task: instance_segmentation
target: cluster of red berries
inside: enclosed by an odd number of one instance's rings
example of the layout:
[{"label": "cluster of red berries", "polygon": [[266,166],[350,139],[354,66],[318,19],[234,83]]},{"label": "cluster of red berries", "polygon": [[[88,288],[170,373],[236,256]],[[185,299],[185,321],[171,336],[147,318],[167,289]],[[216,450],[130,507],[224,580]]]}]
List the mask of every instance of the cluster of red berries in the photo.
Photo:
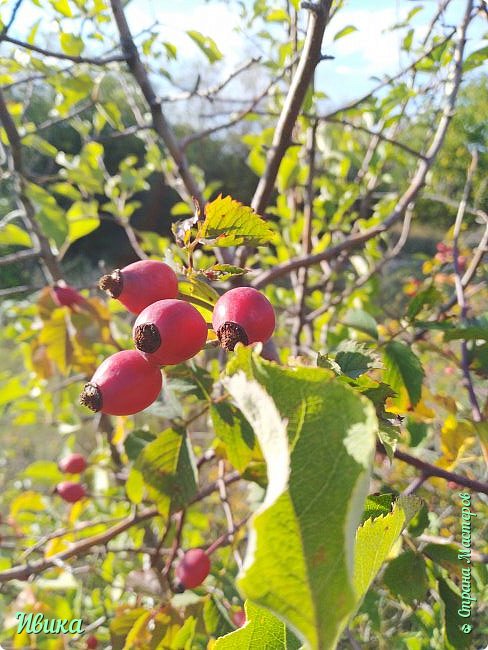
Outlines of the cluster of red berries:
[{"label": "cluster of red berries", "polygon": [[[132,415],[146,408],[155,401],[162,388],[161,366],[180,364],[195,356],[204,346],[207,340],[208,326],[200,312],[186,301],[177,299],[178,291],[178,281],[175,273],[166,263],[153,260],[142,260],[100,278],[99,287],[111,297],[119,300],[128,310],[137,315],[133,330],[133,340],[136,349],[120,351],[103,361],[81,393],[80,402],[95,412],[101,412],[111,415]],[[275,327],[274,309],[264,295],[252,288],[240,287],[226,292],[216,303],[213,315],[213,327],[223,348],[233,350],[238,341],[246,345],[259,341],[266,342],[271,336]]]},{"label": "cluster of red berries", "polygon": [[[69,503],[74,503],[86,496],[86,488],[80,483],[72,481],[64,481],[57,484],[55,491],[63,500]],[[61,460],[58,465],[60,471],[66,474],[80,474],[85,471],[87,464],[85,457],[81,454],[77,453],[72,453],[62,459]]]}]

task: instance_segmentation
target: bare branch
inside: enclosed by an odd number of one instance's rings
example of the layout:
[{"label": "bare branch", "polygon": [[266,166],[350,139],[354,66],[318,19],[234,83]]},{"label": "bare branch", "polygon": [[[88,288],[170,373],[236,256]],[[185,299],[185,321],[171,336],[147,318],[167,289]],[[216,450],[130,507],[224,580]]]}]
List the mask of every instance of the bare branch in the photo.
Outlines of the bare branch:
[{"label": "bare branch", "polygon": [[202,206],[204,203],[203,196],[196,180],[190,170],[188,161],[176,137],[163,112],[161,101],[156,95],[146,70],[142,62],[125,15],[121,0],[110,0],[113,14],[119,33],[121,47],[130,70],[144,97],[151,111],[154,129],[165,144],[178,169],[181,178],[190,198],[194,197]]},{"label": "bare branch", "polygon": [[72,61],[74,63],[85,63],[93,65],[102,66],[115,62],[125,61],[125,55],[116,55],[105,57],[87,57],[70,55],[60,52],[54,52],[38,46],[4,35],[0,40],[10,43],[17,46],[43,55],[47,57],[57,58],[56,59]]},{"label": "bare branch", "polygon": [[271,146],[267,156],[265,171],[258,184],[251,205],[258,214],[262,214],[265,210],[271,195],[281,162],[291,141],[292,132],[314,73],[316,67],[320,61],[323,36],[328,22],[331,0],[322,0],[316,3],[310,13],[308,27],[302,52],[278,121],[275,130]]},{"label": "bare branch", "polygon": [[[478,153],[475,149],[472,154],[472,158],[468,170],[462,197],[459,205],[453,230],[453,244],[454,274],[456,294],[457,301],[461,311],[460,317],[461,323],[466,324],[467,318],[467,307],[459,262],[459,238],[469,196],[471,190],[473,177],[478,164]],[[461,366],[464,378],[463,382],[467,390],[471,406],[473,420],[476,422],[482,422],[483,418],[480,406],[475,391],[469,367],[469,358],[467,344],[466,340],[461,340]]]}]

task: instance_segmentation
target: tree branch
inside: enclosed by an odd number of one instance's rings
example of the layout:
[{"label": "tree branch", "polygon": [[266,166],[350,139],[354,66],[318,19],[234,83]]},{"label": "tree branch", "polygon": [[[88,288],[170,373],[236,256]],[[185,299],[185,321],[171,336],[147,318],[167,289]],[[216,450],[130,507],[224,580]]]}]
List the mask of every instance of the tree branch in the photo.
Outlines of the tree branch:
[{"label": "tree branch", "polygon": [[290,143],[292,132],[314,73],[316,67],[320,61],[322,41],[329,16],[332,0],[322,0],[314,4],[314,10],[310,11],[308,27],[302,52],[278,121],[275,130],[272,143],[267,156],[265,171],[259,182],[251,203],[252,208],[259,214],[263,214],[267,206],[272,193],[281,162]]},{"label": "tree branch", "polygon": [[[21,140],[16,126],[8,110],[3,93],[0,87],[0,121],[4,127],[7,139],[9,143],[12,157],[13,167],[17,175],[19,199],[23,209],[23,218],[36,247],[36,251],[22,251],[12,254],[18,257],[11,261],[16,261],[20,257],[24,259],[37,256],[41,258],[46,276],[54,282],[62,278],[62,272],[56,257],[52,251],[48,240],[41,230],[35,216],[35,209],[25,191],[25,179],[23,173],[23,165]],[[11,262],[5,261],[10,256],[4,256],[3,264]]]},{"label": "tree branch", "polygon": [[171,127],[164,116],[160,99],[157,97],[146,70],[142,62],[125,15],[121,0],[110,0],[112,10],[119,33],[121,45],[125,60],[149,107],[152,115],[153,127],[166,146],[177,167],[182,180],[190,199],[194,197],[200,205],[204,204],[203,196],[196,180],[190,170],[188,161]]},{"label": "tree branch", "polygon": [[70,55],[60,52],[54,52],[38,46],[24,42],[14,38],[4,35],[0,40],[43,55],[47,57],[70,61],[74,63],[85,63],[100,66],[104,66],[110,63],[124,61],[126,57],[123,55],[115,55],[107,57],[87,57]]},{"label": "tree branch", "polygon": [[260,274],[252,281],[251,286],[260,288],[282,276],[298,268],[311,266],[325,260],[330,260],[336,257],[343,251],[350,251],[361,246],[366,242],[391,228],[397,221],[403,217],[408,206],[414,202],[426,179],[428,173],[431,168],[442,145],[449,125],[453,115],[457,96],[462,77],[462,67],[467,28],[470,22],[473,0],[468,0],[466,10],[461,23],[458,28],[458,37],[451,69],[446,85],[447,93],[441,117],[433,138],[430,145],[422,159],[418,161],[417,169],[411,182],[392,212],[381,224],[349,237],[336,245],[329,248],[322,252],[311,255],[306,255],[294,258]]}]

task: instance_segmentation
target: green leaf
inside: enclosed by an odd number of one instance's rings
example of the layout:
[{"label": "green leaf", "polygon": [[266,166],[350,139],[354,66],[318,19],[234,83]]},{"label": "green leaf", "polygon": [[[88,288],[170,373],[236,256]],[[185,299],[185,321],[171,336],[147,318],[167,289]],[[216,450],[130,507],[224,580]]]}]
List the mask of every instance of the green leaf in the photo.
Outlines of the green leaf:
[{"label": "green leaf", "polygon": [[71,243],[95,230],[99,226],[100,220],[98,213],[98,205],[97,201],[76,201],[70,208],[66,215],[68,223],[68,241]]},{"label": "green leaf", "polygon": [[192,39],[199,48],[206,56],[210,63],[213,63],[222,59],[223,57],[215,42],[212,38],[203,35],[199,32],[194,30],[190,30],[186,32],[188,36]]},{"label": "green leaf", "polygon": [[22,472],[22,476],[47,485],[54,485],[63,479],[63,475],[55,462],[39,460],[32,463]]},{"label": "green leaf", "polygon": [[488,45],[471,53],[465,60],[463,64],[463,71],[466,72],[470,70],[474,69],[482,65],[487,61],[488,57]]},{"label": "green leaf", "polygon": [[449,575],[461,578],[461,563],[458,556],[459,548],[453,544],[444,544],[428,543],[422,548],[422,553],[433,562],[448,571]]},{"label": "green leaf", "polygon": [[354,341],[344,341],[339,347],[335,357],[335,361],[339,366],[343,374],[354,379],[367,372],[372,367],[377,367],[377,360],[373,354],[363,345]]},{"label": "green leaf", "polygon": [[359,309],[354,309],[347,312],[343,320],[341,321],[343,325],[350,327],[364,333],[377,340],[378,338],[377,324],[375,320],[371,315],[364,311]]},{"label": "green leaf", "polygon": [[283,9],[274,9],[267,14],[265,18],[266,22],[290,22],[290,17],[288,13]]},{"label": "green leaf", "polygon": [[391,341],[384,348],[383,360],[385,366],[384,381],[392,387],[395,391],[399,392],[402,387],[406,389],[412,406],[416,405],[420,399],[421,395],[421,389],[424,376],[424,372],[421,363],[410,347],[398,341]]},{"label": "green leaf", "polygon": [[27,232],[18,226],[12,223],[7,223],[0,231],[0,246],[15,246],[32,247],[32,242],[30,237]]},{"label": "green leaf", "polygon": [[240,411],[231,404],[224,402],[211,406],[210,413],[216,436],[221,440],[224,445],[227,456],[232,465],[240,472],[244,471],[252,459],[254,450],[256,443],[253,431],[251,427]]},{"label": "green leaf", "polygon": [[210,281],[225,281],[235,277],[244,275],[249,272],[249,270],[228,264],[216,264],[204,270],[203,273]]},{"label": "green leaf", "polygon": [[403,553],[391,561],[387,566],[383,575],[383,581],[393,595],[400,598],[406,603],[410,605],[414,605],[415,601],[423,601],[427,594],[428,586],[428,581],[425,562],[421,555],[411,550],[408,550]]},{"label": "green leaf", "polygon": [[414,30],[412,27],[407,33],[402,43],[402,49],[403,49],[408,52],[411,50],[414,34]]},{"label": "green leaf", "polygon": [[72,11],[70,6],[68,0],[50,0],[52,7],[59,13],[66,17],[72,17]]},{"label": "green leaf", "polygon": [[369,495],[366,500],[365,507],[361,523],[364,523],[368,519],[373,519],[382,515],[390,514],[394,500],[394,494],[389,494],[375,495]]},{"label": "green leaf", "polygon": [[231,377],[224,380],[225,386],[252,426],[267,464],[268,486],[264,502],[253,518],[247,559],[236,584],[246,597],[281,617],[313,650],[333,648],[356,604],[352,578],[355,530],[360,521],[368,486],[375,445],[376,417],[372,404],[324,368],[283,368],[264,361],[245,348],[240,348],[228,366]]},{"label": "green leaf", "polygon": [[359,30],[356,27],[352,25],[347,25],[349,26],[346,26],[338,32],[335,35],[333,40],[336,41],[354,32]]},{"label": "green leaf", "polygon": [[317,360],[317,366],[321,368],[332,370],[335,374],[340,375],[343,373],[339,365],[335,360],[331,359],[327,353],[325,354],[318,353]]},{"label": "green leaf", "polygon": [[150,499],[154,501],[161,515],[167,517],[171,509],[181,509],[187,505],[196,492],[196,471],[193,460],[191,448],[186,436],[172,429],[168,429],[158,435],[157,439],[145,446],[134,464],[134,474],[139,473],[145,485]]},{"label": "green leaf", "polygon": [[419,509],[422,503],[418,497],[412,496],[405,497],[401,496],[395,503],[391,513],[368,520],[358,529],[356,539],[354,565],[354,583],[357,596],[359,600],[363,598],[376,575],[391,551],[402,531]]},{"label": "green leaf", "polygon": [[459,616],[458,612],[461,602],[461,596],[457,588],[451,583],[439,576],[438,581],[439,594],[443,602],[444,642],[444,648],[447,650],[462,650],[465,648],[472,648],[472,633],[464,633],[461,628],[465,624],[470,622],[470,618],[463,618]]},{"label": "green leaf", "polygon": [[409,304],[407,311],[407,317],[411,319],[415,318],[424,307],[431,307],[440,302],[442,298],[441,294],[433,285],[417,293]]},{"label": "green leaf", "polygon": [[62,50],[67,54],[71,56],[80,56],[84,49],[84,43],[82,38],[66,32],[62,32],[60,35],[60,42]]},{"label": "green leaf", "polygon": [[248,600],[244,605],[246,616],[246,624],[241,628],[218,639],[213,646],[213,650],[256,650],[258,642],[260,650],[299,650],[302,644],[286,628],[284,624],[267,610]]},{"label": "green leaf", "polygon": [[255,246],[268,244],[276,239],[266,222],[249,207],[245,206],[228,196],[223,199],[221,195],[213,201],[207,204],[205,208],[205,219],[199,230],[199,238],[211,241],[212,245],[223,247],[246,244]]},{"label": "green leaf", "polygon": [[129,460],[133,461],[137,458],[147,444],[155,440],[156,436],[152,433],[150,431],[138,429],[130,432],[124,441],[124,448]]}]

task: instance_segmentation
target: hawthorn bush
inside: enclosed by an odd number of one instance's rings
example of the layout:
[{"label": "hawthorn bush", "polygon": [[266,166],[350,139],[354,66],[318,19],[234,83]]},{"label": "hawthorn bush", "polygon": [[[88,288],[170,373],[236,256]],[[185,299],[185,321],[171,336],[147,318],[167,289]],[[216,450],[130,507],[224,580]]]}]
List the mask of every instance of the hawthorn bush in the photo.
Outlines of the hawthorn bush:
[{"label": "hawthorn bush", "polygon": [[[128,19],[130,7],[119,0],[0,2],[2,22],[0,232],[2,387],[1,391],[0,564],[0,642],[3,648],[90,648],[174,650],[388,648],[416,650],[484,647],[488,593],[486,526],[488,443],[488,329],[485,255],[488,245],[486,134],[481,124],[455,120],[462,83],[476,84],[488,51],[472,46],[487,9],[471,0],[423,7],[406,3],[396,25],[406,66],[358,99],[330,111],[322,66],[334,66],[334,42],[355,36],[355,26],[340,27],[344,2],[229,3],[260,53],[229,71],[216,41],[192,29],[184,34],[207,62],[188,92],[174,80],[182,63],[177,47],[154,25],[135,34]],[[257,186],[249,204],[220,190],[235,177],[212,183],[212,162],[203,155],[206,141],[226,152],[226,137],[241,137]],[[171,209],[158,208],[170,238],[134,225],[154,172],[180,197]],[[69,252],[96,241],[112,260],[102,224],[122,230],[131,264],[81,266]],[[18,631],[18,611],[51,620],[83,620],[83,634]],[[42,5],[43,14],[22,40],[15,30],[20,17]],[[137,138],[137,155],[129,147],[114,167],[114,150],[129,138]],[[180,105],[203,114],[200,123],[182,124]],[[456,164],[446,172],[446,151],[456,151]],[[207,159],[208,169],[191,161]]]}]

